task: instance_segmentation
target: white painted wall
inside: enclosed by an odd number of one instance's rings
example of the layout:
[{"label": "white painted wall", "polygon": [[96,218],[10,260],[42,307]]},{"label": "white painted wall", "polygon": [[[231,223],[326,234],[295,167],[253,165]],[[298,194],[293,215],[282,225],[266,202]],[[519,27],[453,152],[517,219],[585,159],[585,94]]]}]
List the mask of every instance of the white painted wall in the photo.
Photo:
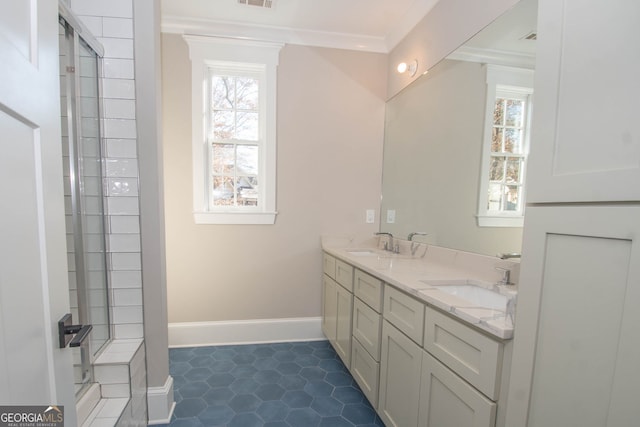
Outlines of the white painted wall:
[{"label": "white painted wall", "polygon": [[190,63],[186,44],[180,36],[164,34],[163,38],[164,166],[167,251],[167,276],[169,323],[261,319],[304,318],[320,316],[321,298],[321,255],[320,236],[324,234],[356,234],[368,236],[378,230],[378,224],[365,224],[365,209],[379,209],[386,78],[386,55],[333,49],[286,45],[281,52],[278,76],[278,100],[277,217],[275,225],[265,226],[194,225],[192,212]]}]

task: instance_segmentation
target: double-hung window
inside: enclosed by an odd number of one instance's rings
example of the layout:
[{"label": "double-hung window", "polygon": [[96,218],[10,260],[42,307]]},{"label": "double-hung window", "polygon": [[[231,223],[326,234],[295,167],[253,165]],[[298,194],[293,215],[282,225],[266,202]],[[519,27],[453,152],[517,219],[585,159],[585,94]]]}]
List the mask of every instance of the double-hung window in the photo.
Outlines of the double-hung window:
[{"label": "double-hung window", "polygon": [[260,103],[260,90],[264,80],[262,70],[252,70],[244,67],[223,66],[219,65],[208,68],[207,89],[208,98],[207,105],[207,144],[209,155],[208,168],[211,187],[208,193],[208,208],[210,212],[222,211],[243,210],[250,211],[259,209],[264,200],[260,191],[261,180],[259,160],[264,137],[260,127],[264,120],[264,115]]},{"label": "double-hung window", "polygon": [[275,223],[276,107],[276,72],[280,45],[207,37],[184,36],[189,45],[192,64],[192,112],[193,186],[194,220],[200,224],[271,224]]},{"label": "double-hung window", "polygon": [[525,180],[526,163],[529,147],[530,112],[532,103],[533,72],[529,70],[492,66],[487,66],[487,93],[482,172],[478,211],[478,225],[498,227],[522,227],[524,214]]}]

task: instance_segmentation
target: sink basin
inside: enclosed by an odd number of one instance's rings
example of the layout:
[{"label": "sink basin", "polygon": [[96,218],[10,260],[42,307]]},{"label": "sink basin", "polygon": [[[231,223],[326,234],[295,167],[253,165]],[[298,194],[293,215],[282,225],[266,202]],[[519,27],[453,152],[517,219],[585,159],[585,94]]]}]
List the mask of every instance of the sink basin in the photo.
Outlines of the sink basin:
[{"label": "sink basin", "polygon": [[377,253],[370,250],[346,250],[346,251],[349,255],[356,256],[378,256],[378,254]]},{"label": "sink basin", "polygon": [[471,284],[453,284],[449,285],[434,285],[434,287],[441,291],[465,300],[476,306],[488,308],[496,310],[506,311],[510,297],[495,291]]}]

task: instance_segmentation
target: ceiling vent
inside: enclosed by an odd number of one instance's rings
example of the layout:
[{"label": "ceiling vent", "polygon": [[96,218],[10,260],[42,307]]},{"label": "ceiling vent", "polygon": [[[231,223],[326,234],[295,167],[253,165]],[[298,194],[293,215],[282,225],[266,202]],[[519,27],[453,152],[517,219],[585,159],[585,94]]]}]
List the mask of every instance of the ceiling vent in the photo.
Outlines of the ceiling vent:
[{"label": "ceiling vent", "polygon": [[273,0],[238,0],[238,3],[242,5],[255,6],[269,9],[273,8],[275,1]]}]

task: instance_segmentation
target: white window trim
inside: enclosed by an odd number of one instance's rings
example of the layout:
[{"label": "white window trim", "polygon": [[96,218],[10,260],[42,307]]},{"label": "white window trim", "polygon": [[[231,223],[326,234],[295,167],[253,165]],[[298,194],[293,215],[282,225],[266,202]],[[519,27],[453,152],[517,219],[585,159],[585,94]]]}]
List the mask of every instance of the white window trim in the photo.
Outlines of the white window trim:
[{"label": "white window trim", "polygon": [[[527,93],[533,98],[533,70],[512,67],[498,66],[489,64],[484,66],[486,71],[486,98],[481,173],[481,177],[479,181],[479,190],[477,219],[478,227],[524,227],[524,204],[526,189],[526,180],[523,180],[523,189],[521,195],[523,202],[521,211],[512,214],[506,213],[496,214],[487,210],[487,203],[489,183],[489,163],[491,155],[491,146],[493,122],[493,113],[495,106],[496,93],[499,87]],[[525,158],[528,157],[531,116],[531,108],[528,109],[527,126],[529,130],[526,137],[524,150]],[[526,176],[526,167],[520,172]]]},{"label": "white window trim", "polygon": [[[193,215],[196,224],[275,224],[276,213],[276,115],[277,69],[280,50],[283,44],[200,36],[183,35],[188,45],[192,67],[192,155],[193,177]],[[259,166],[264,173],[264,183],[260,183],[264,204],[257,210],[248,211],[244,210],[212,211],[208,206],[208,148],[206,138],[206,100],[205,91],[210,61],[221,61],[233,63],[259,64],[265,66],[266,80],[266,124],[266,139]]]}]

